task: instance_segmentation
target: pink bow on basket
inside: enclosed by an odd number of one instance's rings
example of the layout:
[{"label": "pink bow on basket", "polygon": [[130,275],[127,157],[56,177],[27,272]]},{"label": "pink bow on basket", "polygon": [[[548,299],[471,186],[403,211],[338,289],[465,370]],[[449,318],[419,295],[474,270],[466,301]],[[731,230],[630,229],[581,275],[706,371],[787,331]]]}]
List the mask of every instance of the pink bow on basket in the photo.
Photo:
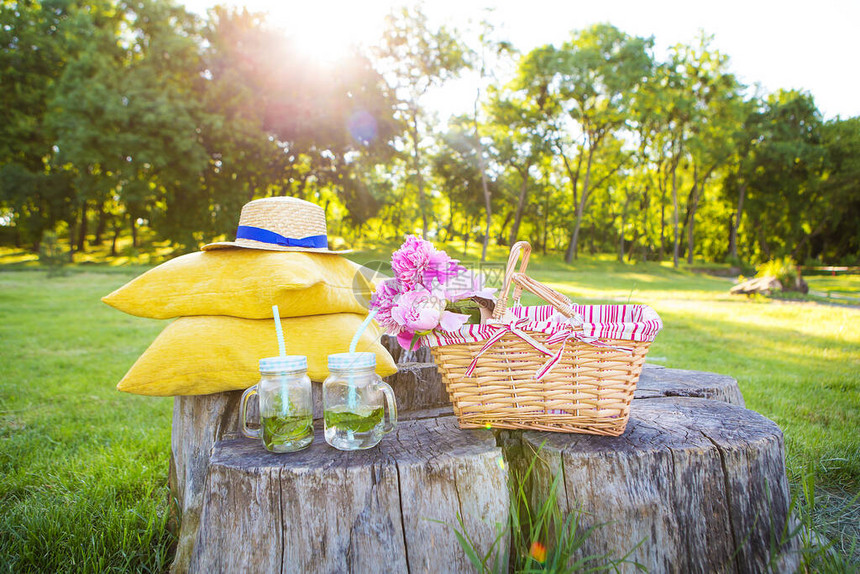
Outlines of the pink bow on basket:
[{"label": "pink bow on basket", "polygon": [[465,374],[468,378],[472,376],[477,366],[478,359],[491,347],[508,333],[512,333],[531,346],[540,352],[548,356],[552,356],[552,352],[543,345],[524,332],[516,327],[530,320],[526,316],[509,323],[489,323],[486,325],[498,329],[486,342],[479,352],[475,356]]},{"label": "pink bow on basket", "polygon": [[562,357],[566,341],[572,338],[581,342],[597,347],[606,348],[631,353],[633,352],[634,348],[615,346],[604,342],[597,338],[584,335],[581,331],[576,331],[572,328],[559,331],[549,336],[546,340],[546,345],[553,345],[560,342],[561,344],[555,354],[537,371],[535,376],[536,380],[540,380],[552,370]]}]

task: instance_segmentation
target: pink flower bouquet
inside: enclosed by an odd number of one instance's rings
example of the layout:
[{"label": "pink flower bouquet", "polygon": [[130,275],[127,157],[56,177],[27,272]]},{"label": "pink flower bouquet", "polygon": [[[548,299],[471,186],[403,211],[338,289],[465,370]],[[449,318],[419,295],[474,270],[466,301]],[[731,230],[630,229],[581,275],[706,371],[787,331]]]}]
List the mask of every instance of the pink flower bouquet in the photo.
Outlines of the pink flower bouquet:
[{"label": "pink flower bouquet", "polygon": [[390,263],[395,276],[380,283],[370,301],[370,308],[377,311],[376,320],[389,334],[396,337],[400,345],[407,350],[420,346],[420,337],[438,329],[448,332],[456,330],[471,319],[469,314],[454,312],[466,306],[457,303],[473,297],[493,301],[495,289],[484,288],[481,274],[474,274],[442,251],[436,250],[431,243],[413,235],[407,237],[401,248],[393,253]]}]

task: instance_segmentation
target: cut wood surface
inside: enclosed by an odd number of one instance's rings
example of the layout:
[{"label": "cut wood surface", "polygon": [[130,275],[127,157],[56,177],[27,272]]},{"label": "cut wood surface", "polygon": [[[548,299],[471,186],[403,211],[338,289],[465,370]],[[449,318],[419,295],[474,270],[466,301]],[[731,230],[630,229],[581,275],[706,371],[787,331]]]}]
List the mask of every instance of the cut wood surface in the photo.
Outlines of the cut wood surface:
[{"label": "cut wood surface", "polygon": [[[171,443],[170,485],[171,497],[180,521],[176,555],[172,570],[179,573],[186,572],[197,537],[205,484],[212,448],[219,439],[239,437],[239,402],[241,390],[211,395],[176,397],[174,401]],[[671,396],[699,396],[742,405],[743,401],[735,380],[727,376],[691,371],[684,371],[645,364],[636,393],[637,399]],[[451,411],[439,374],[434,365],[423,363],[404,363],[398,373],[386,379],[394,389],[400,416],[403,420],[427,418],[449,415]],[[320,418],[322,412],[319,383],[314,383],[315,418]],[[634,400],[631,412],[634,419],[637,409],[646,401]],[[249,418],[253,421],[255,416],[253,408]]]},{"label": "cut wood surface", "polygon": [[645,364],[634,394],[634,399],[643,399],[667,397],[689,397],[706,398],[744,407],[745,403],[737,382],[733,377],[714,373],[667,368],[657,365]]},{"label": "cut wood surface", "polygon": [[472,569],[454,533],[459,513],[480,551],[487,551],[497,536],[496,524],[505,524],[508,514],[507,471],[491,431],[462,432],[451,417],[405,420],[374,449],[346,453],[328,447],[318,429],[313,446],[301,452],[279,455],[266,452],[258,440],[240,439],[218,441],[212,450],[197,540],[190,562],[191,572],[466,572]]},{"label": "cut wood surface", "polygon": [[[558,494],[564,514],[579,512],[580,531],[600,524],[586,540],[577,556],[607,555],[619,558],[632,551],[629,560],[640,563],[651,572],[792,572],[798,567],[795,540],[780,547],[779,541],[789,516],[789,491],[785,472],[783,435],[775,423],[754,412],[721,402],[694,398],[657,398],[637,401],[625,434],[615,437],[529,432],[509,436],[509,441],[522,443],[519,465],[540,449],[541,463],[536,465],[531,491],[534,500],[545,499],[555,474],[562,471],[563,481]],[[632,563],[622,566],[621,571],[636,571]]]},{"label": "cut wood surface", "polygon": [[[173,566],[173,572],[186,572],[196,539],[209,461],[214,444],[221,439],[239,437],[238,410],[241,390],[210,395],[176,397],[174,401],[171,454],[170,491],[176,513],[181,520],[178,531],[177,551]],[[743,405],[743,400],[735,380],[722,375],[672,369],[645,364],[631,409],[633,417],[644,399],[669,396],[698,396]],[[401,365],[400,371],[386,380],[394,387],[400,417],[405,420],[427,418],[451,414],[450,404],[435,365],[423,363],[406,363]],[[315,418],[321,418],[320,384],[314,382]],[[256,412],[252,409],[249,419],[255,420]]]}]

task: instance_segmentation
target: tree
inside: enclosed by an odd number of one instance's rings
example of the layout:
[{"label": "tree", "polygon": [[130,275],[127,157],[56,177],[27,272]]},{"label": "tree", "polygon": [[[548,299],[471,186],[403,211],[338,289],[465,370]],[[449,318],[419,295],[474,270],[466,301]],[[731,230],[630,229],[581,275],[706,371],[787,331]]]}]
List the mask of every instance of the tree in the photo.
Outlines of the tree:
[{"label": "tree", "polygon": [[739,126],[748,110],[748,106],[741,96],[742,87],[733,74],[728,72],[728,58],[710,48],[711,37],[702,35],[696,48],[680,46],[676,49],[675,62],[683,65],[688,87],[693,97],[693,110],[690,118],[689,135],[683,145],[687,150],[692,168],[692,183],[686,203],[686,208],[681,235],[687,234],[687,261],[692,264],[694,253],[694,234],[696,214],[708,183],[717,170],[727,163],[738,145]]},{"label": "tree", "polygon": [[58,222],[70,219],[71,207],[75,200],[75,191],[62,169],[50,169],[47,162],[53,153],[54,133],[46,121],[56,84],[67,65],[85,46],[95,27],[110,12],[108,3],[88,3],[87,10],[82,10],[79,2],[68,0],[46,0],[42,2],[5,2],[0,5],[0,83],[4,88],[0,93],[0,207],[10,212],[18,242],[27,241],[37,250],[43,231],[53,228]]},{"label": "tree", "polygon": [[[557,153],[563,158],[569,177],[576,212],[570,230],[570,239],[564,260],[571,262],[576,256],[584,211],[592,188],[592,170],[596,154],[607,139],[626,125],[634,94],[641,82],[651,74],[652,60],[649,53],[653,40],[628,36],[612,26],[601,24],[577,33],[559,49],[549,46],[536,49],[526,56],[520,65],[519,82],[539,108],[551,114]],[[574,169],[569,149],[571,134],[575,142],[576,164]]]},{"label": "tree", "polygon": [[810,232],[804,236],[804,241],[808,241],[810,257],[840,261],[857,261],[860,254],[860,164],[860,116],[843,120],[838,118],[828,122],[822,127],[822,141],[827,153],[824,173],[822,175],[821,194],[823,202],[820,222],[810,227]]},{"label": "tree", "polygon": [[468,64],[468,53],[466,48],[457,38],[455,32],[443,27],[433,30],[420,7],[404,8],[397,14],[393,13],[386,18],[386,26],[381,44],[375,52],[384,74],[394,87],[398,98],[397,115],[407,126],[412,152],[412,171],[414,176],[422,222],[422,234],[426,238],[428,230],[428,204],[424,187],[422,139],[427,130],[422,101],[430,89],[458,75]]},{"label": "tree", "polygon": [[460,234],[467,244],[474,225],[480,218],[482,201],[485,197],[484,187],[486,175],[479,157],[482,149],[478,144],[473,128],[473,118],[460,116],[451,120],[448,131],[442,135],[437,153],[432,157],[433,172],[441,182],[449,203],[448,222],[446,226],[447,237],[454,236],[458,223],[462,225]]},{"label": "tree", "polygon": [[826,206],[821,200],[820,182],[824,167],[825,151],[822,142],[820,115],[810,95],[794,91],[782,91],[768,98],[760,121],[761,131],[750,162],[745,167],[748,171],[742,175],[747,184],[747,194],[744,208],[752,223],[746,229],[745,243],[748,247],[748,254],[766,260],[778,256],[797,254],[797,248],[805,234],[814,230],[810,226],[819,222]]},{"label": "tree", "polygon": [[487,107],[489,120],[486,127],[492,142],[492,154],[495,162],[504,169],[513,171],[517,176],[508,180],[518,179],[517,192],[511,194],[516,207],[507,240],[510,246],[516,242],[525,210],[528,202],[528,195],[531,185],[531,172],[540,161],[542,155],[550,152],[547,143],[546,125],[542,120],[542,110],[536,107],[532,101],[517,91],[492,89]]}]

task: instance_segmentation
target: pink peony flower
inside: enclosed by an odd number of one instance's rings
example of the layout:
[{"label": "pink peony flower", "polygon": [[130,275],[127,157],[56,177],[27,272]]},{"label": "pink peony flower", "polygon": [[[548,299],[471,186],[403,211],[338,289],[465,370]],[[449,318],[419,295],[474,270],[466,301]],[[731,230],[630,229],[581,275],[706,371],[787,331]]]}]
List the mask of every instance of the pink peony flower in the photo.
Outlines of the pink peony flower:
[{"label": "pink peony flower", "polygon": [[392,255],[391,265],[397,279],[406,289],[410,289],[417,285],[431,286],[433,279],[444,285],[448,279],[457,275],[458,261],[451,259],[444,251],[438,251],[428,242],[414,235],[410,235],[406,239],[401,248]]},{"label": "pink peony flower", "polygon": [[398,335],[398,341],[404,348],[408,349],[414,335],[425,335],[438,328],[448,331],[452,331],[462,326],[468,319],[468,315],[459,314],[444,310],[447,303],[441,291],[430,291],[422,287],[399,294],[390,312],[392,320],[400,329]]},{"label": "pink peony flower", "polygon": [[391,311],[394,306],[396,297],[401,293],[401,285],[394,279],[385,279],[379,283],[370,301],[370,308],[378,310],[376,317],[377,322],[385,329],[390,332],[395,331],[398,327],[397,323],[391,318]]},{"label": "pink peony flower", "polygon": [[426,335],[435,330],[453,331],[460,328],[470,316],[445,310],[448,303],[476,295],[492,299],[494,290],[484,289],[482,277],[472,273],[442,251],[436,250],[431,243],[412,235],[407,237],[400,249],[393,254],[391,264],[395,277],[380,282],[370,301],[370,307],[377,312],[376,319],[389,335],[395,336],[402,347],[409,350],[414,343],[421,344],[414,338]]},{"label": "pink peony flower", "polygon": [[439,325],[445,306],[445,300],[437,297],[430,291],[420,287],[404,293],[397,297],[396,302],[391,311],[392,319],[407,330],[415,332],[428,332]]}]

